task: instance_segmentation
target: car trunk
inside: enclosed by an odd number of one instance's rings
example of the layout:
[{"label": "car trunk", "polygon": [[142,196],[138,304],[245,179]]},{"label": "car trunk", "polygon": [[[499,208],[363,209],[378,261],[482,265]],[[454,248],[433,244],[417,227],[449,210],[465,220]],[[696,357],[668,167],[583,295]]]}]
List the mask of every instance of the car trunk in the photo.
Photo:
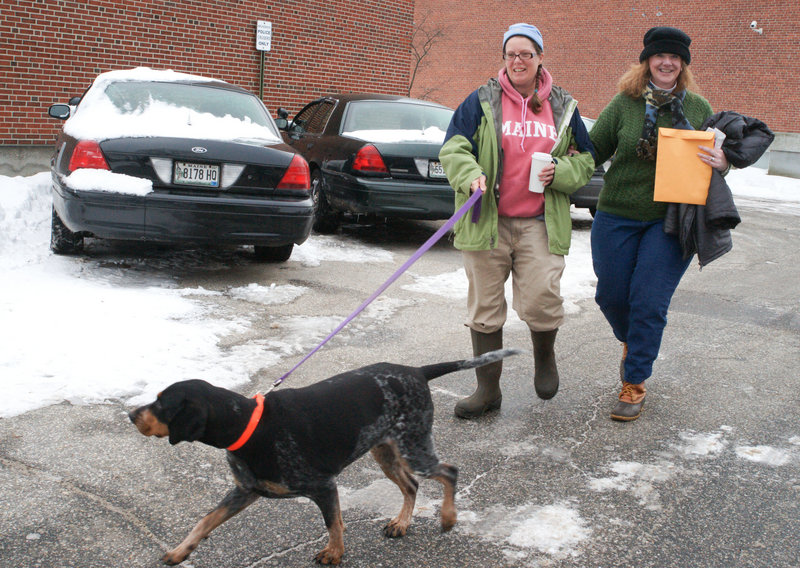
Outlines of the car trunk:
[{"label": "car trunk", "polygon": [[380,153],[392,177],[398,179],[407,179],[428,182],[438,184],[448,184],[437,155],[442,146],[435,144],[402,142],[404,143],[373,143]]},{"label": "car trunk", "polygon": [[[154,192],[209,196],[217,194],[263,196],[275,194],[277,185],[291,162],[293,151],[282,143],[267,145],[206,140],[202,141],[178,138],[146,138],[109,139],[100,144],[112,172],[152,180]],[[180,163],[188,167],[195,166],[195,170],[214,174],[216,179],[193,179],[177,175],[176,167]]]}]

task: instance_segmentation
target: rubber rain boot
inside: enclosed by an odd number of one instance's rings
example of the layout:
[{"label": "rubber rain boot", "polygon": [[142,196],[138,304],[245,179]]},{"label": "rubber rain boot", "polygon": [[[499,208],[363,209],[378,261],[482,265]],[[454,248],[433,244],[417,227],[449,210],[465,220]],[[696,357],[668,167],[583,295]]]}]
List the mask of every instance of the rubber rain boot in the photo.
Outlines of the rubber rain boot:
[{"label": "rubber rain boot", "polygon": [[559,377],[554,350],[554,345],[558,329],[548,331],[531,331],[531,335],[533,343],[534,362],[535,366],[534,379],[534,384],[537,395],[542,399],[547,400],[555,396],[559,387]]},{"label": "rubber rain boot", "polygon": [[[457,402],[454,411],[456,416],[462,418],[476,418],[491,410],[499,409],[502,401],[502,394],[499,386],[499,382],[502,370],[502,360],[476,369],[477,386],[476,390],[472,395]],[[474,356],[503,348],[503,333],[502,328],[494,332],[486,334],[470,329]]]}]

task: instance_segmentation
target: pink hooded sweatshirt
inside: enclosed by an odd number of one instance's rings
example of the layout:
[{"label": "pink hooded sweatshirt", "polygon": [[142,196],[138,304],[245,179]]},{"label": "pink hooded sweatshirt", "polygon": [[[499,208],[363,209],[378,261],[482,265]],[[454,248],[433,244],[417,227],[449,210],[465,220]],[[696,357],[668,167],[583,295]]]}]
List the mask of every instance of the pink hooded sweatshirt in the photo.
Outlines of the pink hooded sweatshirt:
[{"label": "pink hooded sweatshirt", "polygon": [[500,182],[498,211],[501,216],[512,217],[536,217],[544,212],[544,194],[532,192],[528,190],[532,153],[537,152],[550,153],[557,139],[557,132],[549,99],[552,86],[552,77],[546,69],[542,68],[542,79],[538,88],[539,99],[543,101],[540,113],[534,113],[530,106],[532,97],[525,98],[515,90],[504,68],[499,71],[498,80],[503,89],[502,100],[502,129],[503,169]]}]

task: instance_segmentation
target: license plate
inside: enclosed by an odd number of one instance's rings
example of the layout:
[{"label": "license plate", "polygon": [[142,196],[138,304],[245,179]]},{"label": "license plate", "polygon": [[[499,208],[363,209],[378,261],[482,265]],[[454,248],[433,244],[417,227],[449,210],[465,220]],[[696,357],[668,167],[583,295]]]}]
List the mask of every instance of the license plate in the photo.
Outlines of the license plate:
[{"label": "license plate", "polygon": [[219,166],[215,165],[180,162],[175,162],[173,183],[185,185],[198,185],[208,187],[219,187]]},{"label": "license plate", "polygon": [[428,174],[430,178],[445,178],[446,175],[440,162],[438,161],[429,161],[429,165]]}]

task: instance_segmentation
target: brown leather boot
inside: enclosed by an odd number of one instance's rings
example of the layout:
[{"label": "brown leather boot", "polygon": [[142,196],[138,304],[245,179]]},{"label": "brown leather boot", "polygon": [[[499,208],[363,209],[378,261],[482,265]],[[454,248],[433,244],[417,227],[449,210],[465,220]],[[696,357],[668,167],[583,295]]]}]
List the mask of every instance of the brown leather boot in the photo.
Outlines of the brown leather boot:
[{"label": "brown leather boot", "polygon": [[550,399],[557,393],[559,386],[559,377],[554,350],[554,344],[558,330],[559,329],[541,332],[531,331],[531,335],[533,343],[533,349],[535,369],[534,374],[534,384],[537,395],[544,400]]},{"label": "brown leather boot", "polygon": [[[455,415],[461,418],[476,418],[491,410],[499,409],[502,401],[502,394],[499,386],[499,382],[502,370],[502,360],[476,369],[477,389],[472,395],[457,402],[454,409]],[[494,332],[487,334],[470,329],[474,355],[476,356],[502,348],[503,344],[502,328]]]},{"label": "brown leather boot", "polygon": [[619,396],[619,400],[611,413],[611,419],[619,421],[631,421],[637,419],[641,413],[641,410],[644,403],[646,389],[643,383],[635,384],[623,381],[623,385]]}]

